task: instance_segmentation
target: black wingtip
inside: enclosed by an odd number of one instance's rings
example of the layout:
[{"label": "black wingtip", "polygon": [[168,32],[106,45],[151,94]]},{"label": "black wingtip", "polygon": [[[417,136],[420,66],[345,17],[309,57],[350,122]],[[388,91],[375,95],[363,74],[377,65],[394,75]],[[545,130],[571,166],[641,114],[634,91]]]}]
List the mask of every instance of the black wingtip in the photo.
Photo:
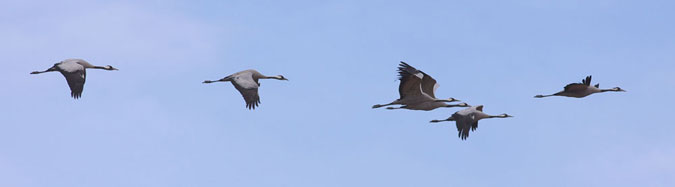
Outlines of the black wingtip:
[{"label": "black wingtip", "polygon": [[250,110],[255,110],[255,108],[259,106],[260,102],[259,99],[257,102],[247,103],[246,104],[246,108]]},{"label": "black wingtip", "polygon": [[467,136],[463,135],[462,132],[459,132],[458,136],[461,140],[465,141],[467,138]]},{"label": "black wingtip", "polygon": [[71,93],[71,97],[73,97],[75,99],[79,99],[81,97],[81,93],[77,93],[73,92]]},{"label": "black wingtip", "polygon": [[398,69],[400,70],[404,70],[408,68],[412,68],[412,66],[403,61],[400,61],[400,63]]},{"label": "black wingtip", "polygon": [[583,81],[582,79],[582,83],[589,86],[591,85],[591,82],[592,76],[591,75],[587,76]]},{"label": "black wingtip", "polygon": [[422,71],[420,71],[408,64],[402,61],[401,60],[401,64],[399,64],[398,70],[399,76],[399,80],[403,80],[404,79],[411,74],[417,73]]}]

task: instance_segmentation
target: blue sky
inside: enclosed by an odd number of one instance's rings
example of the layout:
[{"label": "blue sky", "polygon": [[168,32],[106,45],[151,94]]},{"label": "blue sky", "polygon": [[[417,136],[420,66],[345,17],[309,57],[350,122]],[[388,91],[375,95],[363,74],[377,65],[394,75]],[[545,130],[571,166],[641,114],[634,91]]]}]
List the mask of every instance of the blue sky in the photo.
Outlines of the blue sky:
[{"label": "blue sky", "polygon": [[[0,55],[4,58],[1,73],[4,92],[0,92],[0,186],[112,186],[266,186],[675,186],[675,126],[667,120],[675,103],[675,27],[672,1],[588,1],[576,0],[554,1],[530,0],[510,2],[498,1],[165,1],[26,1],[8,0],[0,2]],[[443,98],[453,97],[474,105],[483,104],[488,114],[509,113],[516,118],[483,120],[466,142],[459,139],[453,123],[429,124],[428,120],[446,118],[459,109],[453,108],[430,111],[393,111],[370,109],[373,104],[390,102],[398,97],[395,68],[401,59],[435,77],[441,85],[436,95]],[[200,84],[205,79],[216,79],[250,67],[269,75],[282,74],[291,81],[262,80],[261,105],[256,111],[245,110],[243,99],[230,84]],[[121,71],[90,70],[82,99],[70,99],[67,83],[59,73],[28,75],[33,70],[43,70],[65,58],[83,58],[96,65],[112,65]],[[533,99],[532,95],[558,92],[565,84],[579,81],[589,74],[603,87],[619,86],[629,92],[596,94],[583,99],[563,98]]]}]

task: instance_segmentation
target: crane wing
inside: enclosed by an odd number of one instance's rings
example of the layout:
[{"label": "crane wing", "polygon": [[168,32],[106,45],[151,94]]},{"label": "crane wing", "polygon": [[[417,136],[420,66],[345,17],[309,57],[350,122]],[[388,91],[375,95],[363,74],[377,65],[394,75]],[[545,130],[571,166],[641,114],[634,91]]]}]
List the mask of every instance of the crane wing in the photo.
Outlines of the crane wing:
[{"label": "crane wing", "polygon": [[458,137],[459,137],[463,140],[467,139],[469,135],[469,132],[472,128],[472,120],[467,117],[469,116],[463,116],[456,113],[451,116],[456,120],[456,125],[458,133]]},{"label": "crane wing", "polygon": [[232,78],[233,80],[231,81],[234,86],[240,93],[243,97],[246,103],[246,107],[249,109],[254,109],[259,105],[260,101],[260,99],[258,93],[258,87],[259,87],[258,83],[254,80],[250,74],[241,74]]},{"label": "crane wing", "polygon": [[[434,98],[435,98],[435,90],[441,85],[437,84],[437,81],[427,74],[422,71],[421,71],[402,61],[401,62],[398,69],[398,70],[400,78],[399,78],[403,83],[405,78],[406,82],[408,80],[414,78],[420,79],[421,89],[421,91]],[[414,77],[409,76],[414,74]],[[402,92],[401,89],[398,91]]]},{"label": "crane wing", "polygon": [[401,82],[399,86],[399,90],[400,98],[403,98],[411,96],[417,96],[422,95],[421,82],[422,81],[413,75],[411,75],[411,76],[403,80],[401,80]]},{"label": "crane wing", "polygon": [[587,76],[586,78],[582,80],[582,84],[584,84],[588,86],[592,85],[591,84],[591,76]]},{"label": "crane wing", "polygon": [[65,78],[70,88],[71,92],[71,96],[76,99],[80,98],[83,91],[83,87],[85,83],[86,77],[86,70],[82,69],[81,70],[77,70],[72,72],[62,71],[60,71]]},{"label": "crane wing", "polygon": [[413,67],[402,61],[398,68],[399,78],[400,82],[399,89],[400,98],[402,98],[413,95],[422,95],[422,81],[424,74]]},{"label": "crane wing", "polygon": [[569,84],[564,87],[564,92],[576,92],[586,90],[590,85],[591,87],[591,76],[588,76],[584,79],[583,79],[581,83],[573,83]]},{"label": "crane wing", "polygon": [[423,72],[420,72],[423,74],[422,85],[422,91],[432,97],[436,99],[435,94],[436,89],[440,86],[437,82],[437,81],[427,74]]}]

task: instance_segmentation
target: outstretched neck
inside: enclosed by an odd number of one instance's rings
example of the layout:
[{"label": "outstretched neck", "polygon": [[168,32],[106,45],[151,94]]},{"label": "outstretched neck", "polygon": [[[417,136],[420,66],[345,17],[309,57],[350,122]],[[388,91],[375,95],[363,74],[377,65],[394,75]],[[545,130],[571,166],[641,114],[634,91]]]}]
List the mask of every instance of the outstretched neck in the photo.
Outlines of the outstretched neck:
[{"label": "outstretched neck", "polygon": [[443,107],[449,107],[447,108],[452,107],[466,107],[466,105],[462,104],[449,104],[443,103]]},{"label": "outstretched neck", "polygon": [[511,117],[511,116],[503,114],[501,115],[491,115],[485,118],[506,118]]},{"label": "outstretched neck", "polygon": [[453,102],[458,101],[460,100],[452,99],[437,99],[433,102]]},{"label": "outstretched neck", "polygon": [[466,103],[450,104],[444,103],[439,104],[442,106],[440,107],[468,107],[471,106]]},{"label": "outstretched neck", "polygon": [[113,66],[90,66],[92,67],[88,67],[86,68],[99,69],[107,70],[109,71],[116,70],[118,69],[111,67]]},{"label": "outstretched neck", "polygon": [[610,89],[601,89],[600,92],[618,92],[618,90]]},{"label": "outstretched neck", "polygon": [[284,80],[286,79],[282,76],[264,76],[259,79],[275,79],[280,80]]}]

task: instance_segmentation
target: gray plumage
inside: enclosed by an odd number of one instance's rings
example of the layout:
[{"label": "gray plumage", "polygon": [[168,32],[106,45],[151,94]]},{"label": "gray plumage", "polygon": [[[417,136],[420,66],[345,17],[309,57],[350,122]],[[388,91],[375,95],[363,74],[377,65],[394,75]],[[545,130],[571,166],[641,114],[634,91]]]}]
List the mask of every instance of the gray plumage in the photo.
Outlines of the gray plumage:
[{"label": "gray plumage", "polygon": [[595,93],[608,92],[608,91],[617,92],[626,92],[622,88],[616,87],[609,89],[600,89],[598,84],[591,86],[591,76],[587,76],[581,83],[572,83],[565,86],[563,91],[558,92],[550,95],[537,95],[533,97],[540,98],[552,96],[562,96],[569,97],[582,98]]},{"label": "gray plumage", "polygon": [[439,86],[436,80],[427,74],[417,69],[402,61],[401,60],[398,70],[400,83],[399,86],[399,92],[400,98],[388,104],[378,104],[373,106],[372,108],[378,108],[391,105],[404,105],[400,107],[387,107],[387,109],[399,109],[422,110],[427,111],[442,107],[467,107],[467,103],[453,104],[447,104],[446,102],[460,101],[454,98],[444,99],[437,99],[434,92]]},{"label": "gray plumage", "polygon": [[82,59],[67,59],[55,64],[50,68],[44,71],[35,71],[30,74],[39,74],[53,71],[57,71],[61,73],[66,79],[71,91],[71,96],[75,99],[80,98],[83,91],[83,87],[85,83],[86,79],[86,69],[89,68],[93,69],[114,70],[119,70],[109,65],[105,66],[95,66]]},{"label": "gray plumage", "polygon": [[260,98],[258,93],[258,89],[261,84],[257,81],[260,79],[267,79],[288,80],[284,76],[280,75],[274,76],[266,76],[253,69],[238,72],[221,79],[213,81],[207,80],[202,83],[225,82],[231,82],[234,87],[238,90],[245,100],[246,106],[249,110],[255,109],[260,103]]},{"label": "gray plumage", "polygon": [[477,106],[473,106],[466,109],[455,112],[452,116],[444,120],[433,120],[429,122],[434,123],[445,121],[455,121],[458,132],[458,136],[463,140],[467,139],[469,135],[469,131],[474,131],[477,129],[479,120],[489,118],[503,118],[514,117],[507,114],[494,115],[490,115],[483,113],[483,105],[479,105]]}]

